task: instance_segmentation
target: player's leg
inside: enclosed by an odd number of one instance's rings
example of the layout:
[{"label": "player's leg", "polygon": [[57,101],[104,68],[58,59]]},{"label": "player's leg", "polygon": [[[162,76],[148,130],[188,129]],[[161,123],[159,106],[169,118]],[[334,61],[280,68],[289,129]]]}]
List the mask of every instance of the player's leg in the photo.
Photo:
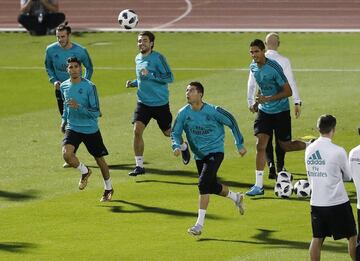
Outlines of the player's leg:
[{"label": "player's leg", "polygon": [[348,239],[348,252],[353,261],[358,260],[359,260],[357,256],[356,250],[357,242],[357,236],[355,235],[349,238]]},{"label": "player's leg", "polygon": [[56,90],[55,88],[55,96],[57,101],[58,109],[61,116],[63,113],[63,101],[60,90]]},{"label": "player's leg", "polygon": [[64,159],[71,167],[76,168],[80,171],[81,175],[81,177],[79,183],[79,189],[82,190],[87,186],[87,181],[91,174],[91,170],[76,157],[76,151],[83,140],[82,134],[75,132],[71,130],[66,130],[64,137],[62,151],[63,157]]},{"label": "player's leg", "polygon": [[266,147],[268,143],[269,138],[273,131],[273,123],[272,115],[263,112],[259,110],[256,118],[254,124],[254,134],[256,137],[256,160],[255,181],[255,185],[251,187],[249,191],[246,192],[246,195],[251,196],[262,195],[264,194],[263,185],[263,180],[264,170],[266,162]]},{"label": "player's leg", "polygon": [[134,114],[133,118],[133,122],[132,122],[134,126],[133,131],[133,151],[134,149],[136,167],[133,171],[128,174],[131,176],[135,176],[145,174],[144,161],[143,155],[144,151],[144,146],[143,133],[145,129],[151,118],[151,107],[150,107],[138,102]]},{"label": "player's leg", "polygon": [[198,212],[198,216],[195,225],[191,227],[188,229],[188,233],[192,235],[197,236],[201,235],[204,224],[206,212],[209,202],[209,192],[201,191],[200,188],[200,184],[202,181],[203,183],[202,178],[205,172],[206,174],[207,168],[206,162],[203,158],[203,160],[196,160],[196,164],[199,177],[199,181],[198,185],[199,193],[198,206],[199,204]]},{"label": "player's leg", "polygon": [[112,201],[111,200],[114,193],[114,189],[113,189],[110,175],[109,168],[104,158],[104,157],[95,158],[96,162],[100,169],[103,177],[104,183],[104,192],[100,200],[100,202]]},{"label": "player's leg", "polygon": [[285,162],[285,152],[281,147],[279,143],[279,141],[277,137],[275,135],[275,143],[276,161],[276,172],[278,173],[283,170],[285,170],[284,166]]},{"label": "player's leg", "polygon": [[278,139],[279,143],[281,147],[285,152],[294,151],[304,150],[307,146],[305,142],[299,140],[295,140],[293,141],[291,136],[291,120],[290,111],[285,111],[275,115],[275,134]]},{"label": "player's leg", "polygon": [[[152,117],[156,120],[159,127],[162,131],[165,136],[170,137],[171,133],[171,131],[172,115],[170,109],[169,104],[168,104],[154,108]],[[183,163],[186,165],[190,162],[190,156],[191,158],[189,147],[187,142],[182,141],[180,147],[182,158]]]},{"label": "player's leg", "polygon": [[310,256],[310,260],[313,261],[320,261],[321,252],[321,248],[324,240],[324,238],[312,238],[312,240],[309,248]]},{"label": "player's leg", "polygon": [[105,160],[104,156],[108,155],[108,150],[104,144],[100,130],[96,132],[91,134],[86,134],[83,141],[88,151],[94,158],[101,171],[103,177],[104,183],[104,192],[100,200],[102,202],[106,201],[110,201],[114,192],[111,181],[110,173],[109,168]]},{"label": "player's leg", "polygon": [[274,151],[273,144],[273,135],[272,133],[269,137],[269,140],[266,149],[266,155],[267,163],[269,171],[268,176],[269,179],[276,179],[276,173],[274,157],[273,149]]}]

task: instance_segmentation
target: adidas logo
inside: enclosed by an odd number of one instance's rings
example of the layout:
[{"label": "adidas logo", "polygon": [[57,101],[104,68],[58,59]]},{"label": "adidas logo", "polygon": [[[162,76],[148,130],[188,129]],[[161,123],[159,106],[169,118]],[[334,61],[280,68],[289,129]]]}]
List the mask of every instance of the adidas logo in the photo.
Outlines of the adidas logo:
[{"label": "adidas logo", "polygon": [[320,154],[319,150],[318,150],[310,156],[307,160],[307,164],[310,165],[325,165],[325,160],[323,160]]}]

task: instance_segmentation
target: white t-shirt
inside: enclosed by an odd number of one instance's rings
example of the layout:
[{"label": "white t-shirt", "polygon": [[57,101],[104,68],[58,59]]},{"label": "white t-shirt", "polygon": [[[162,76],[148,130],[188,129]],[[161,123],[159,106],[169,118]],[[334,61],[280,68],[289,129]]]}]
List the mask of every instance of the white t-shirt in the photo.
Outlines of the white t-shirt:
[{"label": "white t-shirt", "polygon": [[310,203],[313,206],[332,206],[342,204],[349,200],[343,181],[351,181],[351,174],[346,151],[341,147],[332,143],[331,139],[324,137],[319,137],[318,139],[307,147],[305,153],[305,162],[308,179],[312,190],[312,193]]},{"label": "white t-shirt", "polygon": [[[270,59],[274,60],[280,64],[287,79],[292,91],[292,95],[294,103],[300,103],[301,101],[294,76],[292,70],[290,61],[287,57],[283,56],[276,51],[274,50],[270,50],[266,51],[265,56]],[[252,106],[255,102],[256,82],[255,78],[251,71],[250,72],[248,79],[248,90],[247,94],[248,98],[248,107]]]},{"label": "white t-shirt", "polygon": [[351,150],[349,154],[349,160],[351,173],[354,183],[356,187],[357,195],[357,209],[360,209],[360,145]]}]

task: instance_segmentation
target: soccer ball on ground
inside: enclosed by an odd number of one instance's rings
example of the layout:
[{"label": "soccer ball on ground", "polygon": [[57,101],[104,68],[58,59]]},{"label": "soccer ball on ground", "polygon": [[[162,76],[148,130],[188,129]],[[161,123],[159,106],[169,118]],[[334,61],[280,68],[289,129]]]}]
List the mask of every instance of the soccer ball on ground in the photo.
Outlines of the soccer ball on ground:
[{"label": "soccer ball on ground", "polygon": [[306,180],[299,180],[295,183],[294,188],[294,195],[295,193],[298,198],[306,198],[311,196],[311,192],[310,183]]},{"label": "soccer ball on ground", "polygon": [[290,183],[292,182],[293,178],[292,174],[290,172],[284,171],[280,171],[277,176],[277,180],[276,180],[277,182],[288,181]]},{"label": "soccer ball on ground", "polygon": [[125,9],[119,13],[118,20],[119,23],[122,28],[127,29],[132,29],[136,27],[139,21],[138,16],[135,12],[135,11],[129,9]]},{"label": "soccer ball on ground", "polygon": [[292,182],[286,181],[279,181],[281,182],[276,182],[274,189],[274,192],[277,197],[284,198],[289,198],[291,195],[293,191],[293,187],[291,183]]}]

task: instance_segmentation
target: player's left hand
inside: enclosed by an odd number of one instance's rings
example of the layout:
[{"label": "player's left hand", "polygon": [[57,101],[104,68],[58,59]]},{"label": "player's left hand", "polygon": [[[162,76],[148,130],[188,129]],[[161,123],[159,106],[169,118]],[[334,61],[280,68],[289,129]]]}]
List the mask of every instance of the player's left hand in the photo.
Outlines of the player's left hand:
[{"label": "player's left hand", "polygon": [[181,153],[181,150],[178,148],[177,148],[173,151],[174,155],[174,156],[178,157]]},{"label": "player's left hand", "polygon": [[298,105],[295,105],[294,110],[295,115],[296,119],[300,117],[301,113],[301,107],[298,103]]},{"label": "player's left hand", "polygon": [[259,104],[266,103],[264,102],[270,101],[270,97],[272,96],[268,96],[258,95],[256,98],[256,102]]},{"label": "player's left hand", "polygon": [[239,150],[239,154],[243,157],[247,152],[246,148],[244,146],[243,148]]},{"label": "player's left hand", "polygon": [[147,76],[149,72],[146,68],[142,69],[140,72],[141,76]]},{"label": "player's left hand", "polygon": [[79,108],[79,104],[75,101],[77,100],[71,99],[70,98],[67,102],[67,104],[70,108],[77,109]]}]

